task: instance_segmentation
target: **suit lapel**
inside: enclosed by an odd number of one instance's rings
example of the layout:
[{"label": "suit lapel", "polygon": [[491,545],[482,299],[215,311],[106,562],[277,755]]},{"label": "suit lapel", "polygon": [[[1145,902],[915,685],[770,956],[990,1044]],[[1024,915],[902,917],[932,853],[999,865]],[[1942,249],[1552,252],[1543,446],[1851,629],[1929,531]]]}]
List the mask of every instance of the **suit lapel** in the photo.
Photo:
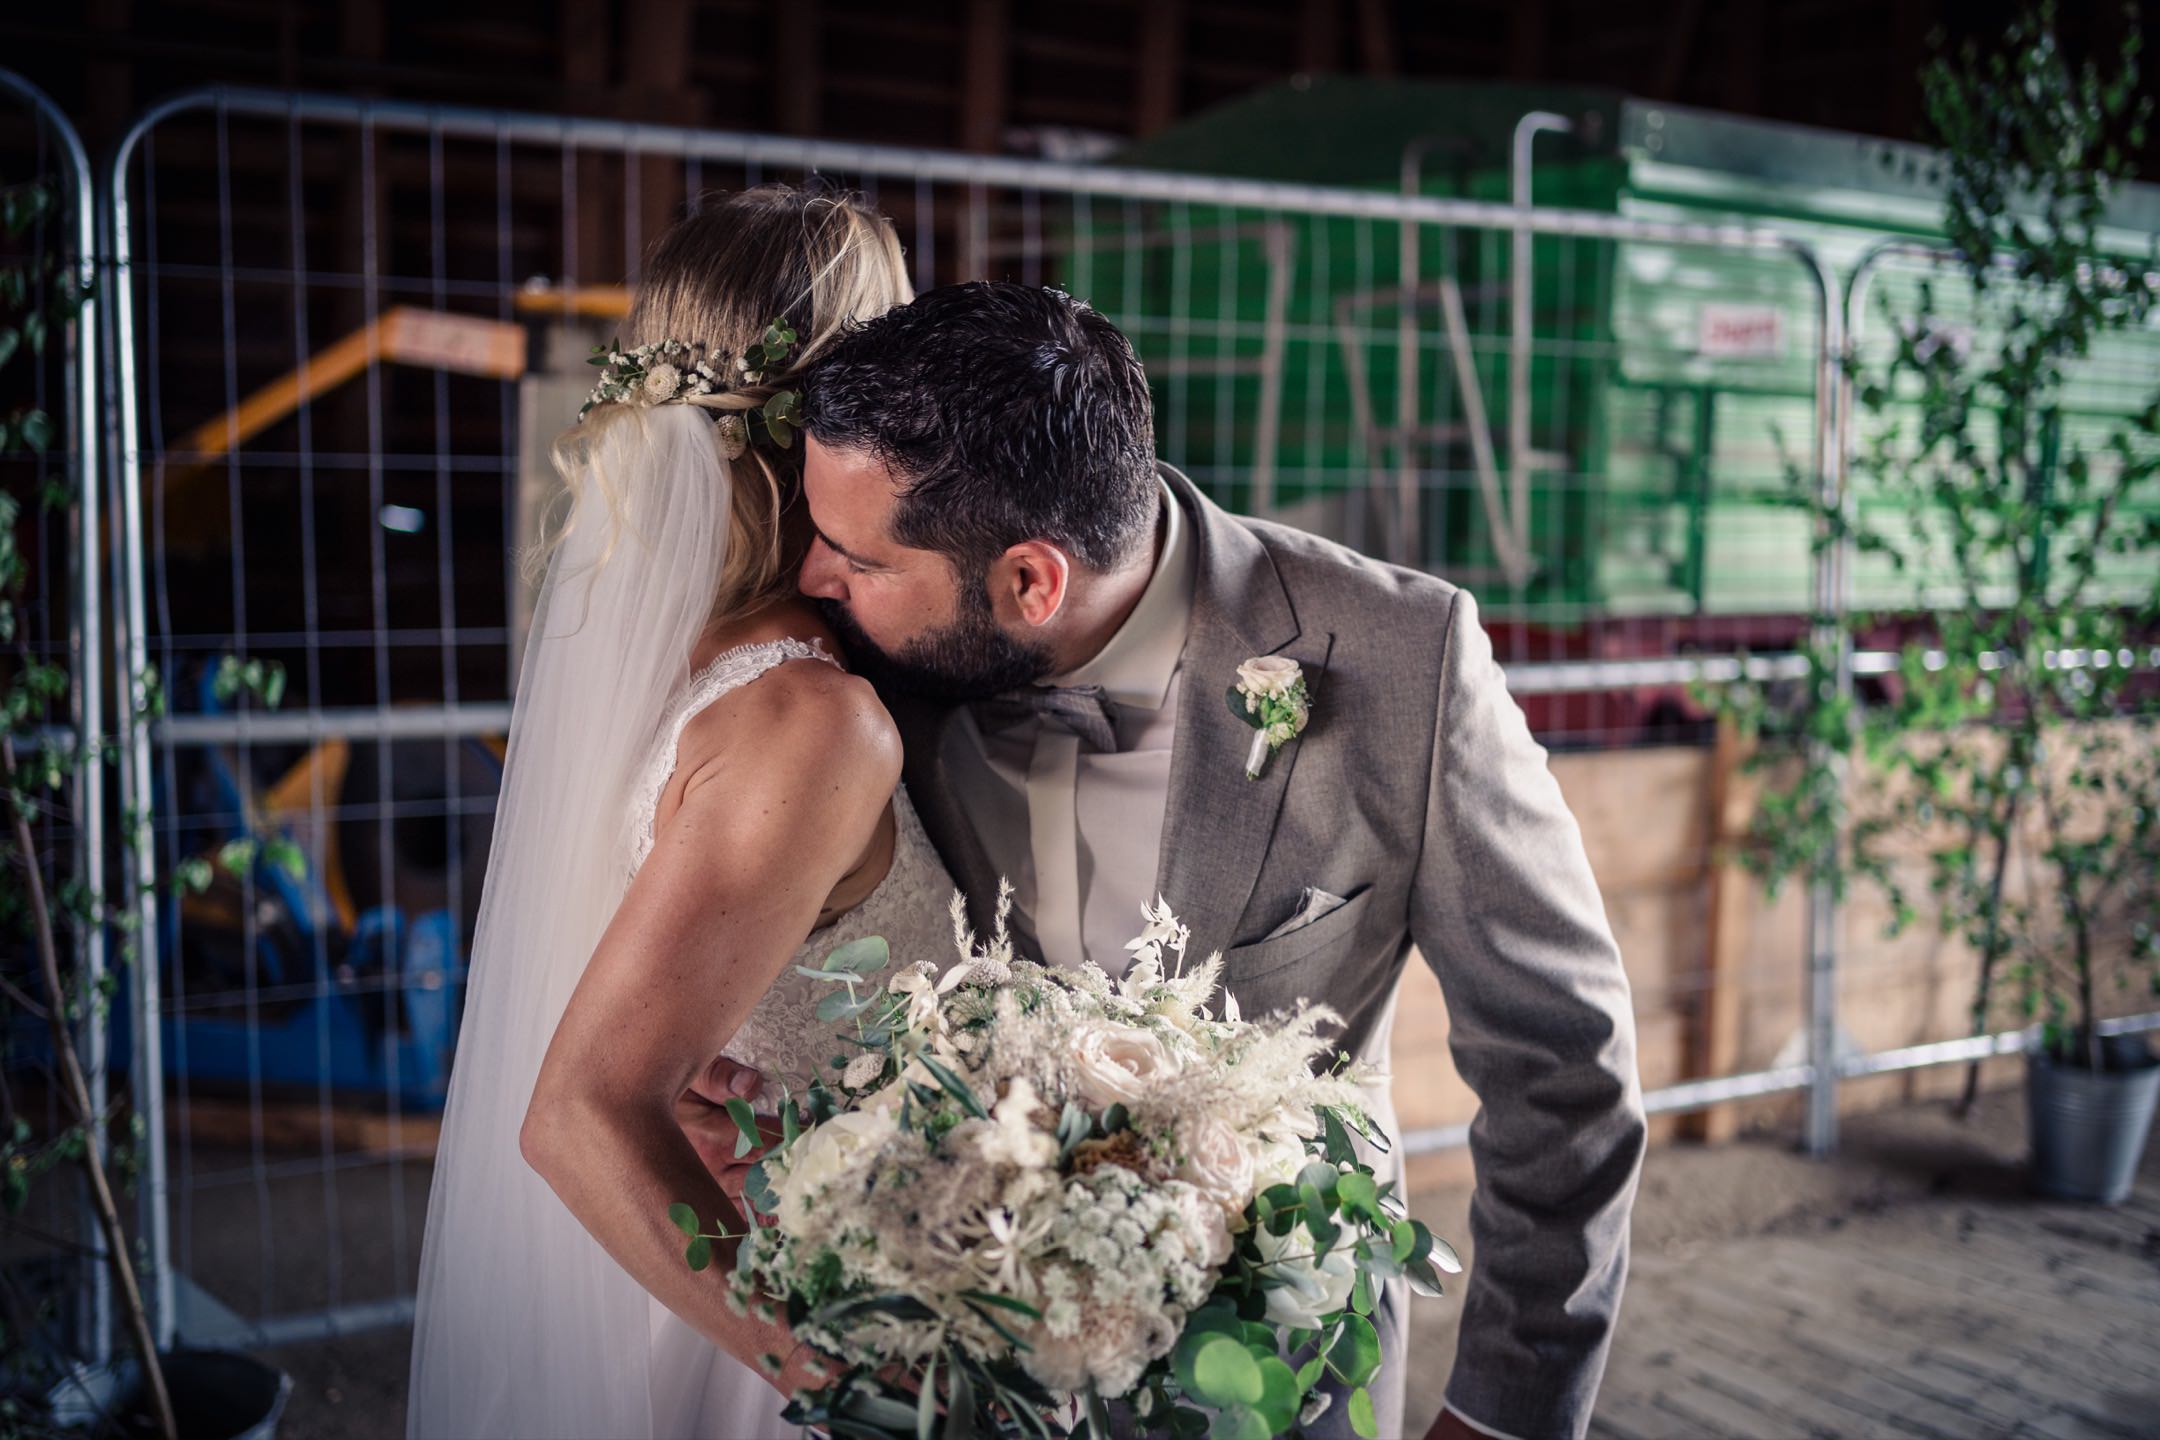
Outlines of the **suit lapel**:
[{"label": "suit lapel", "polygon": [[1157,888],[1192,931],[1195,957],[1229,948],[1259,876],[1303,740],[1293,740],[1269,759],[1258,780],[1246,780],[1243,765],[1253,731],[1229,710],[1226,695],[1241,661],[1257,655],[1280,654],[1298,660],[1317,694],[1332,650],[1332,634],[1302,634],[1272,559],[1253,533],[1201,496],[1186,478],[1165,466],[1166,477],[1195,523],[1199,571],[1191,629],[1184,654]]}]

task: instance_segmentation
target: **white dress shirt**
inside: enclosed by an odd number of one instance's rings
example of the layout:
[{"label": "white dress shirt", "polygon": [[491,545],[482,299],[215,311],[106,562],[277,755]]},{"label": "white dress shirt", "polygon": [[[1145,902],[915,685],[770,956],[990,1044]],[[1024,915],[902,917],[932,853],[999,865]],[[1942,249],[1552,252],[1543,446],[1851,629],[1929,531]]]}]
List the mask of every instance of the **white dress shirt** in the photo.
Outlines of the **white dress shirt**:
[{"label": "white dress shirt", "polygon": [[1142,930],[1141,907],[1154,901],[1177,711],[1177,681],[1197,584],[1197,556],[1189,518],[1165,486],[1155,572],[1131,614],[1093,660],[1045,683],[1051,687],[1101,686],[1113,708],[1117,751],[1100,752],[1060,726],[1031,719],[987,736],[966,711],[950,733],[947,757],[952,783],[970,823],[1015,886],[1015,915],[1037,939],[1046,963],[1072,967],[1089,958],[1113,975],[1122,974],[1129,956],[1123,947]]}]

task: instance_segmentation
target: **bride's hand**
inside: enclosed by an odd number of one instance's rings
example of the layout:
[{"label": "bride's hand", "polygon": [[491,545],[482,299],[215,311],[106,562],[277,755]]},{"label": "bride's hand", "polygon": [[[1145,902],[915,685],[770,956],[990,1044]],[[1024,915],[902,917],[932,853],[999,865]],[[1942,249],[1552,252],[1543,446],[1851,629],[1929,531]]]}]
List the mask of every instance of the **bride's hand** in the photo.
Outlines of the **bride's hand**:
[{"label": "bride's hand", "polygon": [[759,1116],[759,1144],[746,1155],[737,1156],[740,1130],[724,1105],[731,1099],[752,1099],[762,1090],[763,1078],[758,1071],[719,1056],[703,1068],[675,1104],[676,1119],[703,1163],[740,1211],[747,1172],[762,1159],[767,1146],[779,1137],[779,1123],[775,1117]]}]

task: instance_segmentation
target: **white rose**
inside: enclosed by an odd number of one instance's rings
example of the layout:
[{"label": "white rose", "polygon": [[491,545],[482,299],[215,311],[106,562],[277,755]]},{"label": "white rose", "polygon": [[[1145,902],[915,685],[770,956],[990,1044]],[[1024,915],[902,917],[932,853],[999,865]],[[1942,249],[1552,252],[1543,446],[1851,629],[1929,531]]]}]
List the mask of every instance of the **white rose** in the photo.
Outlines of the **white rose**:
[{"label": "white rose", "polygon": [[787,1151],[785,1170],[771,1186],[780,1195],[776,1214],[784,1230],[801,1233],[819,1191],[844,1178],[894,1133],[895,1124],[888,1111],[864,1110],[841,1113],[812,1128]]},{"label": "white rose", "polygon": [[1261,1144],[1255,1157],[1253,1181],[1255,1192],[1272,1185],[1295,1183],[1297,1175],[1311,1159],[1301,1141],[1282,1138],[1270,1138]]},{"label": "white rose", "polygon": [[1270,1262],[1268,1273],[1282,1283],[1266,1291],[1266,1318],[1284,1328],[1318,1329],[1322,1316],[1340,1309],[1347,1303],[1356,1280],[1356,1267],[1344,1246],[1331,1251],[1317,1266],[1312,1260],[1313,1240],[1301,1225],[1279,1238],[1262,1226],[1254,1232],[1254,1242],[1264,1261]]},{"label": "white rose", "polygon": [[663,362],[654,365],[646,371],[642,384],[643,392],[648,403],[661,403],[672,399],[680,385],[681,377],[679,370],[674,365]]},{"label": "white rose", "polygon": [[1246,660],[1238,668],[1238,683],[1253,696],[1266,697],[1287,693],[1302,677],[1301,667],[1296,660],[1281,656],[1262,656]]},{"label": "white rose", "polygon": [[1075,1084],[1088,1103],[1100,1107],[1137,1102],[1157,1085],[1175,1076],[1179,1067],[1177,1061],[1153,1032],[1137,1027],[1103,1024],[1084,1027],[1072,1038]]},{"label": "white rose", "polygon": [[1241,1215],[1254,1190],[1255,1158],[1251,1147],[1230,1125],[1211,1115],[1183,1128],[1179,1136],[1184,1152],[1176,1174],[1221,1206],[1227,1218],[1234,1220]]}]

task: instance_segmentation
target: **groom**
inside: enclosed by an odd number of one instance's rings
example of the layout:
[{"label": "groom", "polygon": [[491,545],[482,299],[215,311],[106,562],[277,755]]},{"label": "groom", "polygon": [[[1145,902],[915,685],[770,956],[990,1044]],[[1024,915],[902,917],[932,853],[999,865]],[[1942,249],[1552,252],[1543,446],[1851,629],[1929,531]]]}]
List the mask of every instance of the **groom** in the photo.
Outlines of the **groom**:
[{"label": "groom", "polygon": [[[1160,894],[1192,929],[1191,954],[1224,953],[1226,986],[1250,1015],[1311,998],[1345,1018],[1342,1049],[1384,1068],[1398,978],[1414,946],[1445,988],[1455,1062],[1483,1105],[1473,1131],[1475,1252],[1448,1401],[1432,1435],[1574,1436],[1587,1427],[1624,1281],[1629,1215],[1644,1140],[1629,991],[1575,824],[1505,684],[1469,593],[1288,528],[1231,517],[1154,456],[1150,392],[1133,348],[1110,321],[1060,292],[1008,283],[935,289],[840,341],[808,380],[805,489],[816,536],[800,579],[888,701],[906,739],[905,784],[958,885],[983,908],[1005,872],[1016,886],[1015,931],[1046,962],[1121,971],[1142,905]],[[1225,700],[1243,662],[1264,655],[1296,661],[1313,697],[1309,727],[1245,774],[1254,733]],[[1375,1394],[1382,1436],[1403,1435],[1404,1303],[1399,1283],[1379,1318],[1390,1356]],[[1340,1402],[1322,1420],[1349,1431]],[[1374,1118],[1397,1131],[1384,1095]]]}]

